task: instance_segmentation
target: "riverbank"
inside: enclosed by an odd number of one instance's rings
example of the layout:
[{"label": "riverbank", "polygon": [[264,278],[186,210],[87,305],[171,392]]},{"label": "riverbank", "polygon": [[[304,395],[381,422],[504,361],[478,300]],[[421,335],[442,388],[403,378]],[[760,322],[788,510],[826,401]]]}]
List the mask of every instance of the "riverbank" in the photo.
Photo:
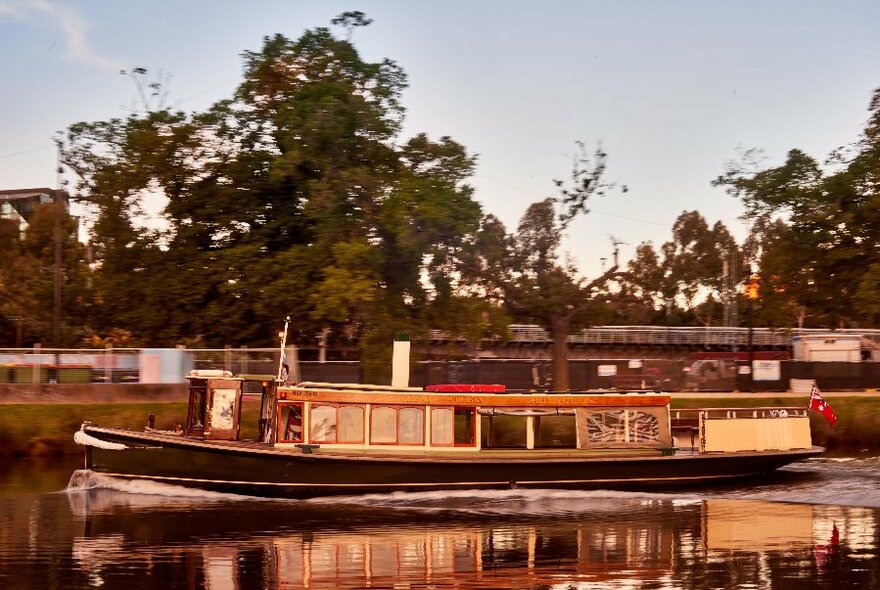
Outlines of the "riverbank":
[{"label": "riverbank", "polygon": [[[13,457],[56,456],[82,453],[82,448],[73,442],[73,434],[85,420],[105,426],[138,429],[145,428],[149,413],[156,416],[156,428],[171,430],[186,420],[187,404],[177,396],[171,396],[173,401],[123,401],[88,403],[53,403],[41,397],[37,403],[6,403],[0,406],[0,456]],[[811,417],[814,444],[826,447],[832,454],[880,454],[880,396],[840,392],[824,394],[833,407],[839,420],[833,429],[821,415],[815,414]],[[691,394],[675,394],[672,401],[672,408],[727,407],[805,406],[808,398],[802,394]],[[245,402],[242,438],[254,437],[259,403]]]}]

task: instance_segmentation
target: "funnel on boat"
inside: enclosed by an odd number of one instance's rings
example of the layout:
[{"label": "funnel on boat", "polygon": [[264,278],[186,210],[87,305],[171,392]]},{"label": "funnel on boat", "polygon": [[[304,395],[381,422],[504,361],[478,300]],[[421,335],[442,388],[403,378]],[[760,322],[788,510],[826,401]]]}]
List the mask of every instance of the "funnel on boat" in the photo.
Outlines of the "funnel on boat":
[{"label": "funnel on boat", "polygon": [[409,334],[401,332],[395,335],[393,346],[392,371],[391,387],[408,387],[409,383],[410,338]]}]

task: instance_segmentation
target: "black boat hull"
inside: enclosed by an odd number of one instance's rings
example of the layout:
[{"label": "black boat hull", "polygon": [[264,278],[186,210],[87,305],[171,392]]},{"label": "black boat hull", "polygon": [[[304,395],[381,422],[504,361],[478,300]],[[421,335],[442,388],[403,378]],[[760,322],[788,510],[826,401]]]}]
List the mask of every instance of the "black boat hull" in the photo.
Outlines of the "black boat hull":
[{"label": "black boat hull", "polygon": [[209,442],[177,436],[135,432],[86,425],[83,432],[102,441],[126,445],[124,450],[112,450],[90,445],[86,447],[86,468],[98,473],[124,478],[149,480],[202,489],[257,496],[301,498],[332,495],[349,495],[379,492],[456,489],[496,489],[516,487],[610,488],[667,487],[722,481],[766,473],[793,462],[822,454],[822,448],[776,451],[703,454],[649,455],[578,455],[574,453],[549,453],[542,456],[487,456],[480,453],[457,453],[442,457],[423,455],[363,455],[327,452],[305,453],[298,450],[279,450],[261,444]]}]

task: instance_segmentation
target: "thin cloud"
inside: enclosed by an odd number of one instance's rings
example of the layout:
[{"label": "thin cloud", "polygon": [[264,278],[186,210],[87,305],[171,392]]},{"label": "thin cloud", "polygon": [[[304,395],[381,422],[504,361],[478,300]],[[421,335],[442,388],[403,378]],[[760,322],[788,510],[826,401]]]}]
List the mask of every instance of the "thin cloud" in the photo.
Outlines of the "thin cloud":
[{"label": "thin cloud", "polygon": [[0,0],[0,19],[5,15],[31,22],[48,20],[53,27],[57,27],[65,36],[66,57],[80,63],[112,71],[120,70],[120,64],[111,58],[104,56],[90,48],[87,35],[91,25],[73,8],[45,0]]}]

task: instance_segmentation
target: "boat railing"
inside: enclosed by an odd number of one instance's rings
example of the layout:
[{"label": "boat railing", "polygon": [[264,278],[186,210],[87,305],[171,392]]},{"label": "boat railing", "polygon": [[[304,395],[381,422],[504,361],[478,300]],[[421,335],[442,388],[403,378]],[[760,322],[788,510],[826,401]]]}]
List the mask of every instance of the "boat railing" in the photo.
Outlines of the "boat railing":
[{"label": "boat railing", "polygon": [[758,451],[770,449],[781,450],[809,448],[810,444],[809,421],[809,409],[802,406],[790,407],[710,408],[673,409],[670,413],[672,433],[678,443],[679,450],[696,454],[721,451]]},{"label": "boat railing", "polygon": [[777,418],[800,418],[809,416],[808,408],[797,406],[778,407],[724,408],[700,408],[678,409],[670,410],[673,426],[678,425],[697,424],[701,416],[705,419],[713,420],[736,419],[745,419],[752,418],[756,419]]}]

